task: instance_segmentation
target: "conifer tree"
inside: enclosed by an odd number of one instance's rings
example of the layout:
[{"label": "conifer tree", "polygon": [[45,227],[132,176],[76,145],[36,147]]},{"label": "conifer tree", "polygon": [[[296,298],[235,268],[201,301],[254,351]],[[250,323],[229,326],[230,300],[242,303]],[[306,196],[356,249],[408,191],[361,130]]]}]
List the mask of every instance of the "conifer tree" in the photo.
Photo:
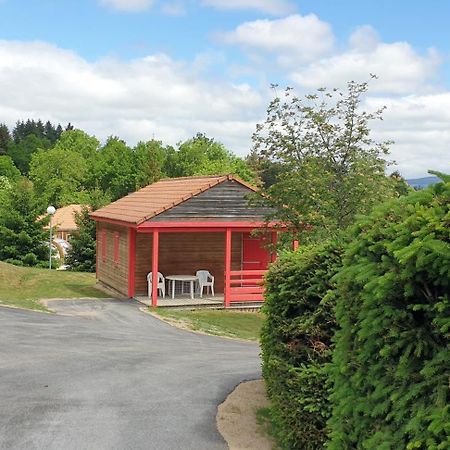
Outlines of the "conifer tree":
[{"label": "conifer tree", "polygon": [[0,207],[0,260],[20,265],[34,266],[37,265],[46,265],[48,260],[48,248],[47,243],[48,235],[43,229],[47,219],[38,220],[38,216],[42,215],[44,209],[36,197],[31,182],[25,179],[21,179],[12,188],[7,191],[5,201]]},{"label": "conifer tree", "polygon": [[12,140],[11,137],[8,127],[5,124],[1,123],[0,126],[0,156],[3,155],[7,154],[8,147]]},{"label": "conifer tree", "polygon": [[333,362],[334,391],[331,397],[334,405],[331,423],[331,442],[328,447],[332,450],[353,449],[372,449],[443,450],[449,448],[450,405],[449,388],[450,358],[450,176],[441,175],[444,182],[387,203],[375,209],[371,215],[359,218],[351,233],[352,241],[344,258],[343,269],[336,278],[338,283],[338,297],[336,315],[340,329],[337,333]]},{"label": "conifer tree", "polygon": [[80,214],[76,214],[75,221],[78,227],[78,232],[72,235],[70,241],[71,247],[65,260],[69,270],[88,272],[95,272],[96,268],[96,223],[89,217],[89,213],[109,203],[110,199],[99,190],[95,190],[91,195],[91,202],[89,206],[84,206]]}]

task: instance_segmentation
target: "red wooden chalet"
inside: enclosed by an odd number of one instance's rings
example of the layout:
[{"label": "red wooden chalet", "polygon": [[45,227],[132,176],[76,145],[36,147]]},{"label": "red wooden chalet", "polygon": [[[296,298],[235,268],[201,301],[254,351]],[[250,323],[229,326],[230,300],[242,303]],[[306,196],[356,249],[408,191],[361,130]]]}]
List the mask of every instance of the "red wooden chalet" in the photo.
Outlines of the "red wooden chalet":
[{"label": "red wooden chalet", "polygon": [[[263,276],[275,254],[270,255],[266,245],[268,237],[276,244],[277,227],[265,224],[264,219],[269,211],[264,207],[249,206],[248,196],[257,189],[232,175],[176,178],[158,181],[90,214],[97,223],[97,278],[99,282],[128,297],[143,296],[147,294],[147,274],[152,271],[152,306],[158,305],[157,278],[158,271],[164,274],[192,274],[201,269],[208,269],[215,277],[215,290],[219,295],[223,292],[224,306],[228,307],[235,302],[263,302]],[[252,233],[258,229],[264,229],[266,233]]]}]

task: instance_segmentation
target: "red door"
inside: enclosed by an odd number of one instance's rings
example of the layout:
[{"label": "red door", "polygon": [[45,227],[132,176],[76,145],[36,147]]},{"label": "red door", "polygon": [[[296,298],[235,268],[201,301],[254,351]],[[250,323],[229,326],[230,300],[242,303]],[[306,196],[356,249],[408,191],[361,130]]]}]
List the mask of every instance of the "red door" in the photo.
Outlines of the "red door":
[{"label": "red door", "polygon": [[251,233],[243,233],[243,247],[242,270],[267,270],[270,259],[270,256],[268,251],[264,247],[264,241],[259,237],[254,237],[249,234]]}]

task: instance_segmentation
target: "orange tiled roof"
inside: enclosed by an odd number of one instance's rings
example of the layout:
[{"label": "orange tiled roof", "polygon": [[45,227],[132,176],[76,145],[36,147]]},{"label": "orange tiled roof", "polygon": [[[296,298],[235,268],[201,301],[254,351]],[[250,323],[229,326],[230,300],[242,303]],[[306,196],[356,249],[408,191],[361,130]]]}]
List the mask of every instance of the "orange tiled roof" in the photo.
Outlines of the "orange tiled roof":
[{"label": "orange tiled roof", "polygon": [[[72,204],[64,207],[57,208],[55,213],[52,219],[52,224],[57,227],[61,231],[71,231],[79,229],[75,221],[75,213],[81,213],[82,207],[83,205],[76,204]],[[45,215],[39,217],[39,219],[45,217]],[[48,229],[48,226],[44,227]]]},{"label": "orange tiled roof", "polygon": [[172,208],[194,196],[211,188],[227,180],[234,180],[255,191],[257,189],[238,178],[231,175],[224,175],[222,176],[203,176],[163,179],[145,187],[136,192],[130,194],[90,214],[94,220],[115,220],[132,224],[139,224],[167,210]]}]

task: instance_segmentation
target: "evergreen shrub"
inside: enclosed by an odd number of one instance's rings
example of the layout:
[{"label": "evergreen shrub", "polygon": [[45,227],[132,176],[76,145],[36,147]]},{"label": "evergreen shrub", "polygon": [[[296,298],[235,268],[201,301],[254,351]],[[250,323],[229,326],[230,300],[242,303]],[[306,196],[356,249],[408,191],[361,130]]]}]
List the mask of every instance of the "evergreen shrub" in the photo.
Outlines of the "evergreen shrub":
[{"label": "evergreen shrub", "polygon": [[71,248],[69,250],[67,257],[65,261],[68,266],[68,270],[87,272],[96,272],[96,222],[89,218],[90,208],[83,205],[81,212],[75,214],[75,221],[78,227],[77,233],[73,234],[70,239]]},{"label": "evergreen shrub", "polygon": [[336,277],[338,295],[336,313],[339,329],[336,334],[333,367],[334,386],[332,395],[333,413],[329,422],[331,437],[327,448],[334,450],[355,449],[395,450],[402,449],[450,449],[449,381],[450,367],[449,333],[450,317],[450,176],[445,182],[387,203],[375,209],[371,215],[359,219],[351,233],[353,240],[347,249],[343,262],[343,268]]},{"label": "evergreen shrub", "polygon": [[340,267],[342,248],[339,243],[333,242],[301,248],[295,252],[284,253],[271,267],[266,278],[266,299],[264,307],[266,318],[261,337],[263,373],[272,406],[271,414],[278,440],[282,448],[292,450],[298,449],[315,450],[322,448],[327,436],[327,428],[326,423],[331,411],[328,399],[330,384],[328,380],[327,365],[330,361],[332,352],[331,343],[335,329],[333,283],[330,281]]}]

